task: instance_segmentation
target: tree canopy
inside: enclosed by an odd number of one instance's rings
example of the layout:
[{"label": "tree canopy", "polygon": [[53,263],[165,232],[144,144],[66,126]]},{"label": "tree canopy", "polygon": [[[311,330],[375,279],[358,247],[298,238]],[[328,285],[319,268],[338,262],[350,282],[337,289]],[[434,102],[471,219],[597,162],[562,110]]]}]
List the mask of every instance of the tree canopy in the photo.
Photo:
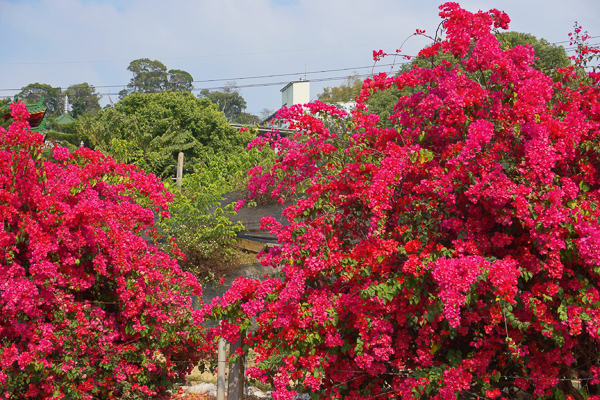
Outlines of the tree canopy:
[{"label": "tree canopy", "polygon": [[[2,127],[7,130],[9,126],[12,121],[12,118],[4,119],[5,118],[0,118],[0,127]],[[3,97],[5,98],[0,98],[0,107],[2,107],[12,102],[12,99],[9,97]]]},{"label": "tree canopy", "polygon": [[86,146],[102,152],[113,157],[116,161],[135,165],[147,172],[162,175],[168,173],[177,153],[195,147],[197,143],[188,131],[179,129],[174,125],[163,132],[148,130],[145,124],[141,123],[138,116],[119,112],[111,107],[101,111],[95,118],[84,118],[77,127],[79,133]]},{"label": "tree canopy", "polygon": [[127,86],[128,92],[151,93],[159,92],[167,89],[168,75],[166,66],[161,62],[157,60],[151,60],[147,58],[143,58],[132,61],[128,67],[127,70],[131,72],[133,75],[130,82]]},{"label": "tree canopy", "polygon": [[324,88],[322,93],[317,96],[318,100],[330,104],[337,104],[351,102],[355,101],[355,99],[360,93],[363,81],[358,77],[358,73],[350,76],[341,84],[335,87],[328,87]]},{"label": "tree canopy", "polygon": [[114,105],[99,112],[97,116],[82,121],[81,132],[86,144],[104,151],[114,156],[119,160],[133,163],[156,173],[164,172],[166,163],[174,161],[176,152],[184,151],[187,158],[203,158],[207,152],[230,152],[243,148],[254,136],[248,132],[241,132],[230,126],[216,106],[207,99],[196,97],[189,92],[177,92],[170,91],[154,93],[132,93]]},{"label": "tree canopy", "polygon": [[185,71],[173,69],[168,71],[168,81],[167,86],[169,90],[182,92],[186,91],[191,92],[193,88],[193,79],[192,75]]},{"label": "tree canopy", "polygon": [[163,92],[146,94],[136,93],[118,102],[114,107],[117,112],[136,116],[144,128],[154,133],[155,137],[172,127],[176,127],[180,130],[187,130],[203,146],[211,148],[215,151],[228,150],[246,145],[250,136],[246,136],[230,126],[222,115],[208,99],[198,98],[188,92]]},{"label": "tree canopy", "polygon": [[68,96],[68,100],[71,107],[70,113],[72,117],[77,118],[84,115],[92,115],[96,113],[101,109],[99,101],[102,96],[97,93],[95,87],[86,82],[79,84],[70,86],[65,92]]},{"label": "tree canopy", "polygon": [[157,60],[151,60],[147,58],[133,60],[127,68],[133,75],[126,89],[122,90],[119,95],[121,100],[130,93],[155,93],[168,90],[179,91],[186,91],[190,92],[193,88],[193,77],[187,72],[182,70],[174,69],[167,71],[167,67],[161,62]]},{"label": "tree canopy", "polygon": [[47,109],[47,116],[57,116],[63,113],[64,109],[64,104],[65,98],[60,87],[53,87],[47,84],[33,83],[22,88],[18,98],[22,99],[25,103],[34,103],[40,101],[43,95]]},{"label": "tree canopy", "polygon": [[209,99],[212,103],[216,104],[218,108],[229,122],[242,123],[247,124],[259,122],[259,118],[251,114],[245,112],[246,107],[247,105],[245,100],[241,95],[239,89],[236,87],[234,82],[228,82],[227,86],[221,90],[213,91],[206,89],[202,90],[197,97]]}]

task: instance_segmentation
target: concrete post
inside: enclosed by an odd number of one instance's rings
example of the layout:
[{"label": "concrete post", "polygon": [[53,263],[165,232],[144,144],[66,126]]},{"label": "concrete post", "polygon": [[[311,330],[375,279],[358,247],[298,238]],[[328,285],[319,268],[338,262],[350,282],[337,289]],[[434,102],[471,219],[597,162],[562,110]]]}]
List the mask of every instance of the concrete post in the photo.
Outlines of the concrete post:
[{"label": "concrete post", "polygon": [[[245,355],[238,356],[238,360],[234,363],[230,363],[229,367],[228,386],[228,400],[243,400],[245,372]],[[240,335],[240,339],[235,342],[230,344],[230,356],[233,355],[238,348],[242,347],[242,341],[245,336],[244,331]]]},{"label": "concrete post", "polygon": [[182,183],[183,167],[184,159],[184,155],[181,151],[178,156],[177,168],[176,183],[178,185],[179,189],[181,189]]},{"label": "concrete post", "polygon": [[225,373],[227,364],[226,361],[226,340],[220,337],[218,345],[218,357],[217,380],[217,400],[225,400]]}]

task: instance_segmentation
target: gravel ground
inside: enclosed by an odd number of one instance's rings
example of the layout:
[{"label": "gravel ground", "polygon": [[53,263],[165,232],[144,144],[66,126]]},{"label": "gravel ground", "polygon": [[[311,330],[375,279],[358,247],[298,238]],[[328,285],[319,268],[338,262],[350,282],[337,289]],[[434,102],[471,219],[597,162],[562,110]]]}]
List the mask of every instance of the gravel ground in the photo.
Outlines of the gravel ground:
[{"label": "gravel ground", "polygon": [[[180,400],[203,399],[212,400],[217,398],[216,393],[217,386],[212,383],[203,382],[188,386],[183,386],[175,393],[171,396],[171,400]],[[255,387],[249,386],[251,387],[246,388],[244,398],[245,400],[249,400],[272,399],[270,391],[265,392]],[[310,395],[306,394],[301,394],[294,396],[294,400],[306,400],[310,399]],[[224,397],[227,398],[227,390]]]}]

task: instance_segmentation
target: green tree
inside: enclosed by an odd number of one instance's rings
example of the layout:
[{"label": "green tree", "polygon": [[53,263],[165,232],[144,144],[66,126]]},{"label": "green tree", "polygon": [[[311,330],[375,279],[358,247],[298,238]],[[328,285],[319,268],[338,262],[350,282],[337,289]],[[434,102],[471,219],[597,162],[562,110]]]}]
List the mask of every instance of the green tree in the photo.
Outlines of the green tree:
[{"label": "green tree", "polygon": [[185,91],[191,92],[193,88],[193,76],[184,70],[172,69],[168,71],[166,66],[161,62],[157,60],[151,60],[147,58],[143,58],[132,61],[126,70],[132,72],[133,76],[126,88],[119,92],[119,98],[122,99],[128,95],[135,92],[144,93],[154,93],[168,90],[184,92]]},{"label": "green tree", "polygon": [[132,93],[114,105],[102,110],[97,117],[84,119],[81,124],[83,141],[91,147],[97,148],[122,160],[147,168],[144,164],[143,158],[149,159],[152,154],[152,171],[156,173],[164,173],[166,169],[159,166],[174,160],[177,152],[184,151],[187,160],[204,158],[207,151],[221,152],[234,152],[244,148],[254,135],[248,132],[241,132],[230,126],[223,116],[208,99],[196,98],[191,92],[176,92],[169,91],[157,93]]},{"label": "green tree", "polygon": [[92,115],[97,113],[101,109],[99,101],[102,96],[96,92],[96,88],[86,82],[79,84],[70,86],[65,92],[68,96],[68,100],[71,107],[71,117],[78,118],[83,115],[88,114]]},{"label": "green tree", "polygon": [[193,89],[193,79],[192,75],[187,72],[182,70],[173,69],[168,71],[168,88],[173,91],[179,91],[181,92],[186,91],[191,92]]},{"label": "green tree", "polygon": [[143,58],[132,61],[128,67],[127,70],[131,72],[133,75],[126,89],[120,92],[120,99],[124,98],[128,94],[136,92],[143,93],[153,93],[162,91],[168,89],[168,75],[166,66],[158,60],[151,60],[147,58]]},{"label": "green tree", "polygon": [[197,145],[189,130],[183,130],[174,122],[163,131],[158,132],[147,129],[147,125],[141,121],[140,116],[119,112],[113,106],[99,112],[95,118],[83,118],[79,126],[79,133],[86,146],[90,147],[112,156],[117,161],[137,165],[145,171],[160,175],[164,175],[168,173],[175,154],[181,151],[185,151]]},{"label": "green tree", "polygon": [[235,215],[234,204],[222,205],[224,194],[233,191],[246,189],[248,180],[248,171],[256,165],[271,166],[277,155],[271,150],[261,152],[256,149],[249,150],[241,149],[239,151],[227,154],[223,152],[212,154],[194,165],[193,172],[184,174],[181,190],[171,183],[165,185],[174,196],[174,200],[169,209],[172,217],[163,221],[164,232],[177,237],[177,244],[187,257],[179,263],[182,269],[189,271],[203,281],[218,279],[222,274],[236,265],[235,254],[232,246],[236,241],[236,233],[243,229],[240,222],[233,224],[228,216]]},{"label": "green tree", "polygon": [[[9,118],[5,119],[1,117],[4,117],[0,115],[0,127],[5,128],[3,129],[8,129],[8,128],[12,122],[12,118]],[[6,98],[0,98],[0,108],[5,106],[13,101],[14,100],[9,97],[4,97]]]},{"label": "green tree", "polygon": [[202,281],[216,280],[229,270],[236,267],[237,261],[235,252],[232,246],[236,241],[236,233],[243,229],[240,222],[233,224],[228,216],[235,215],[233,202],[224,206],[224,193],[247,191],[249,175],[248,171],[256,166],[266,169],[271,168],[278,156],[272,149],[257,150],[244,148],[234,152],[216,152],[208,151],[205,157],[193,165],[193,171],[184,173],[181,190],[170,182],[164,184],[175,197],[169,208],[172,218],[163,220],[162,228],[165,236],[176,236],[178,246],[187,257],[179,263],[183,270],[189,271]]},{"label": "green tree", "polygon": [[46,115],[49,116],[53,116],[60,115],[64,108],[64,95],[60,87],[53,87],[47,84],[33,83],[22,88],[18,97],[26,103],[34,103],[40,101],[43,95],[47,108]]},{"label": "green tree", "polygon": [[222,111],[227,121],[232,122],[245,123],[249,119],[244,110],[245,110],[247,105],[245,100],[241,95],[238,88],[236,87],[234,82],[228,82],[227,86],[220,91],[212,91],[205,89],[201,91],[198,97],[207,99],[218,106],[219,111]]},{"label": "green tree", "polygon": [[169,126],[176,125],[182,130],[189,130],[194,138],[203,146],[210,148],[217,152],[223,150],[229,151],[239,147],[245,147],[252,135],[248,133],[241,133],[236,129],[230,126],[220,112],[208,99],[198,98],[188,92],[163,92],[151,94],[135,94],[135,96],[129,96],[116,104],[114,109],[128,115],[137,115],[145,128],[153,132],[155,136],[166,131]]},{"label": "green tree", "polygon": [[256,125],[260,123],[261,119],[257,116],[253,114],[245,112],[242,112],[236,119],[236,123],[244,124],[249,125]]},{"label": "green tree", "polygon": [[328,87],[324,88],[322,93],[317,96],[318,100],[330,104],[336,104],[349,102],[353,102],[360,93],[363,82],[356,73],[354,75],[350,76],[340,85],[336,87]]}]

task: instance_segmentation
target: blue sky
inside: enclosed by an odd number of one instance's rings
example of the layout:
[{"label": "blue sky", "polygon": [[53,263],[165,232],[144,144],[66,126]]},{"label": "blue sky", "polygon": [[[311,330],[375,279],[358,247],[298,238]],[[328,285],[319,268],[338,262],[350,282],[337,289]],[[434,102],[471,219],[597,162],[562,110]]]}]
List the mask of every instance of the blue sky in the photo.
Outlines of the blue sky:
[{"label": "blue sky", "polygon": [[[336,85],[342,81],[316,81],[323,78],[348,76],[353,72],[368,73],[372,64],[372,50],[394,51],[416,28],[433,32],[439,23],[438,1],[372,0],[172,0],[168,2],[155,0],[0,0],[0,21],[4,34],[2,57],[0,61],[0,89],[18,89],[30,83],[37,82],[63,87],[84,82],[95,85],[104,96],[101,102],[116,101],[116,95],[132,76],[126,69],[131,60],[144,57],[161,61],[170,69],[184,69],[199,81],[222,79],[222,81],[194,83],[197,89],[224,86],[228,80],[236,80],[238,85],[274,83],[299,79],[307,70],[313,99],[326,86]],[[459,3],[472,11],[496,8],[506,11],[512,19],[511,28],[545,38],[551,42],[565,41],[576,19],[593,36],[600,35],[600,3],[596,0],[520,0],[482,1],[470,0]],[[281,104],[280,84],[271,86],[241,88],[241,92],[248,102],[248,111],[257,114],[264,108],[277,109]],[[402,51],[412,55],[428,42],[418,37],[409,41]],[[245,79],[241,78],[280,74],[294,74],[284,77]],[[0,96],[13,95],[17,90],[0,90]],[[349,70],[318,73],[310,72],[345,68]],[[389,67],[381,66],[375,71],[388,71]]]}]

